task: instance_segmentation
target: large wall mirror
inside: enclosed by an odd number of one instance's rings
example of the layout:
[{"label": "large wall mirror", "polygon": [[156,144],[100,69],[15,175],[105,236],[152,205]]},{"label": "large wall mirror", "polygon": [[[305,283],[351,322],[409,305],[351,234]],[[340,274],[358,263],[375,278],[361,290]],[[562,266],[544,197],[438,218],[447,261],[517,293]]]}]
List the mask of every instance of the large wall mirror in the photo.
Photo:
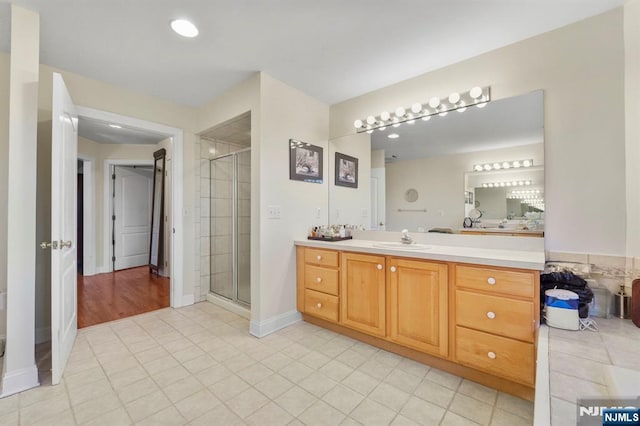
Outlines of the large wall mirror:
[{"label": "large wall mirror", "polygon": [[164,186],[166,149],[160,149],[154,153],[153,197],[152,202],[152,206],[149,261],[150,271],[158,274],[164,263],[164,250],[160,248],[164,247],[164,228],[162,219],[164,216]]},{"label": "large wall mirror", "polygon": [[[383,131],[350,135],[330,141],[328,158],[332,160],[336,151],[359,159],[358,189],[341,187],[329,182],[329,223],[345,223],[361,225],[368,229],[394,231],[408,229],[413,232],[424,232],[436,228],[448,228],[455,232],[459,232],[467,215],[481,213],[481,222],[494,225],[499,222],[518,223],[535,220],[539,230],[544,227],[544,142],[543,91],[535,92],[490,102],[482,108],[472,107],[462,112],[453,111],[444,116],[433,116],[428,121],[418,120],[412,124],[406,123],[394,128],[390,126]],[[331,160],[329,177],[334,166]]]}]

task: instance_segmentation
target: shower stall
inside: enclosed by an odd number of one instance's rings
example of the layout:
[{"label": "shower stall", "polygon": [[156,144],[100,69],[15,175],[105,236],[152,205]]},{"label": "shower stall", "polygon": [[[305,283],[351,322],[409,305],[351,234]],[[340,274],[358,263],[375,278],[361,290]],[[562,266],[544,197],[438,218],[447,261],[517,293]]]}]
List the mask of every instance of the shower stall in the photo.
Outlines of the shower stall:
[{"label": "shower stall", "polygon": [[210,284],[210,292],[245,307],[250,307],[250,253],[251,191],[251,149],[247,148],[215,157],[209,161],[210,183]]}]

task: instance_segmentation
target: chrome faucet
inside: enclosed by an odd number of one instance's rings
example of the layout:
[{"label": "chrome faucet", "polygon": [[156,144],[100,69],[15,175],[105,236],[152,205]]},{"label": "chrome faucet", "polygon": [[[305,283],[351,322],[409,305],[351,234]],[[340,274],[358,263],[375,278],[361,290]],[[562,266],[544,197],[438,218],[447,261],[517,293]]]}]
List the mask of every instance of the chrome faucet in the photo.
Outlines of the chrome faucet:
[{"label": "chrome faucet", "polygon": [[404,244],[411,244],[413,243],[413,239],[409,236],[409,231],[406,229],[404,229],[400,232],[402,232],[401,242]]}]

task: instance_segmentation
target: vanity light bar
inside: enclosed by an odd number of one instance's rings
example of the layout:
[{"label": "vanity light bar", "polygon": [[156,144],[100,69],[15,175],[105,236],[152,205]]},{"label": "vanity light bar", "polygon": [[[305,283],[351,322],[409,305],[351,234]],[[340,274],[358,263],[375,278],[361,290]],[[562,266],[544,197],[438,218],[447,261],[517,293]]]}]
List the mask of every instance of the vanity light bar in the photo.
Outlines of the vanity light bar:
[{"label": "vanity light bar", "polygon": [[456,110],[462,112],[471,106],[484,107],[491,100],[490,95],[490,86],[482,87],[476,86],[466,92],[460,93],[453,93],[447,97],[441,98],[433,97],[426,103],[415,103],[409,108],[399,107],[392,113],[384,111],[377,116],[370,115],[364,119],[357,119],[354,123],[357,133],[367,132],[371,133],[376,129],[383,131],[389,126],[397,127],[403,123],[414,124],[416,119],[421,119],[427,122],[433,115],[445,116],[450,111]]},{"label": "vanity light bar", "polygon": [[508,187],[525,186],[529,186],[533,184],[533,181],[529,180],[526,180],[522,181],[517,181],[499,182],[495,182],[483,183],[482,186],[484,188],[489,188]]},{"label": "vanity light bar", "polygon": [[508,195],[507,198],[510,199],[528,199],[539,200],[540,194],[519,194],[517,195]]},{"label": "vanity light bar", "polygon": [[293,139],[292,139],[289,140],[291,150],[292,149],[299,147],[310,146],[310,143],[308,143]]},{"label": "vanity light bar", "polygon": [[487,171],[504,169],[517,168],[523,167],[526,168],[533,166],[533,159],[527,159],[525,160],[518,160],[512,161],[498,162],[483,164],[477,164],[473,166],[473,171]]},{"label": "vanity light bar", "polygon": [[512,191],[511,195],[526,194],[539,194],[542,192],[538,189],[534,190],[518,190]]}]

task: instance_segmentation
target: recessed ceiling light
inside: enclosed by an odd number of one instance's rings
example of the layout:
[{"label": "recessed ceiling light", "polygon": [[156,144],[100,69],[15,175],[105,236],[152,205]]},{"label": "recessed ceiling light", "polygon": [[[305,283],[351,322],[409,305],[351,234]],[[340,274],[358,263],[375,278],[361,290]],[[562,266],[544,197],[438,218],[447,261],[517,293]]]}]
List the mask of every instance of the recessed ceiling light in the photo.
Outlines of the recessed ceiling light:
[{"label": "recessed ceiling light", "polygon": [[109,124],[109,127],[117,129],[121,129],[122,127],[122,126],[115,124]]},{"label": "recessed ceiling light", "polygon": [[192,38],[198,36],[199,32],[196,26],[191,22],[187,20],[183,19],[176,19],[171,22],[171,28],[178,34],[184,37]]},{"label": "recessed ceiling light", "polygon": [[388,135],[388,138],[392,139],[396,139],[399,138],[399,134],[393,133]]}]

